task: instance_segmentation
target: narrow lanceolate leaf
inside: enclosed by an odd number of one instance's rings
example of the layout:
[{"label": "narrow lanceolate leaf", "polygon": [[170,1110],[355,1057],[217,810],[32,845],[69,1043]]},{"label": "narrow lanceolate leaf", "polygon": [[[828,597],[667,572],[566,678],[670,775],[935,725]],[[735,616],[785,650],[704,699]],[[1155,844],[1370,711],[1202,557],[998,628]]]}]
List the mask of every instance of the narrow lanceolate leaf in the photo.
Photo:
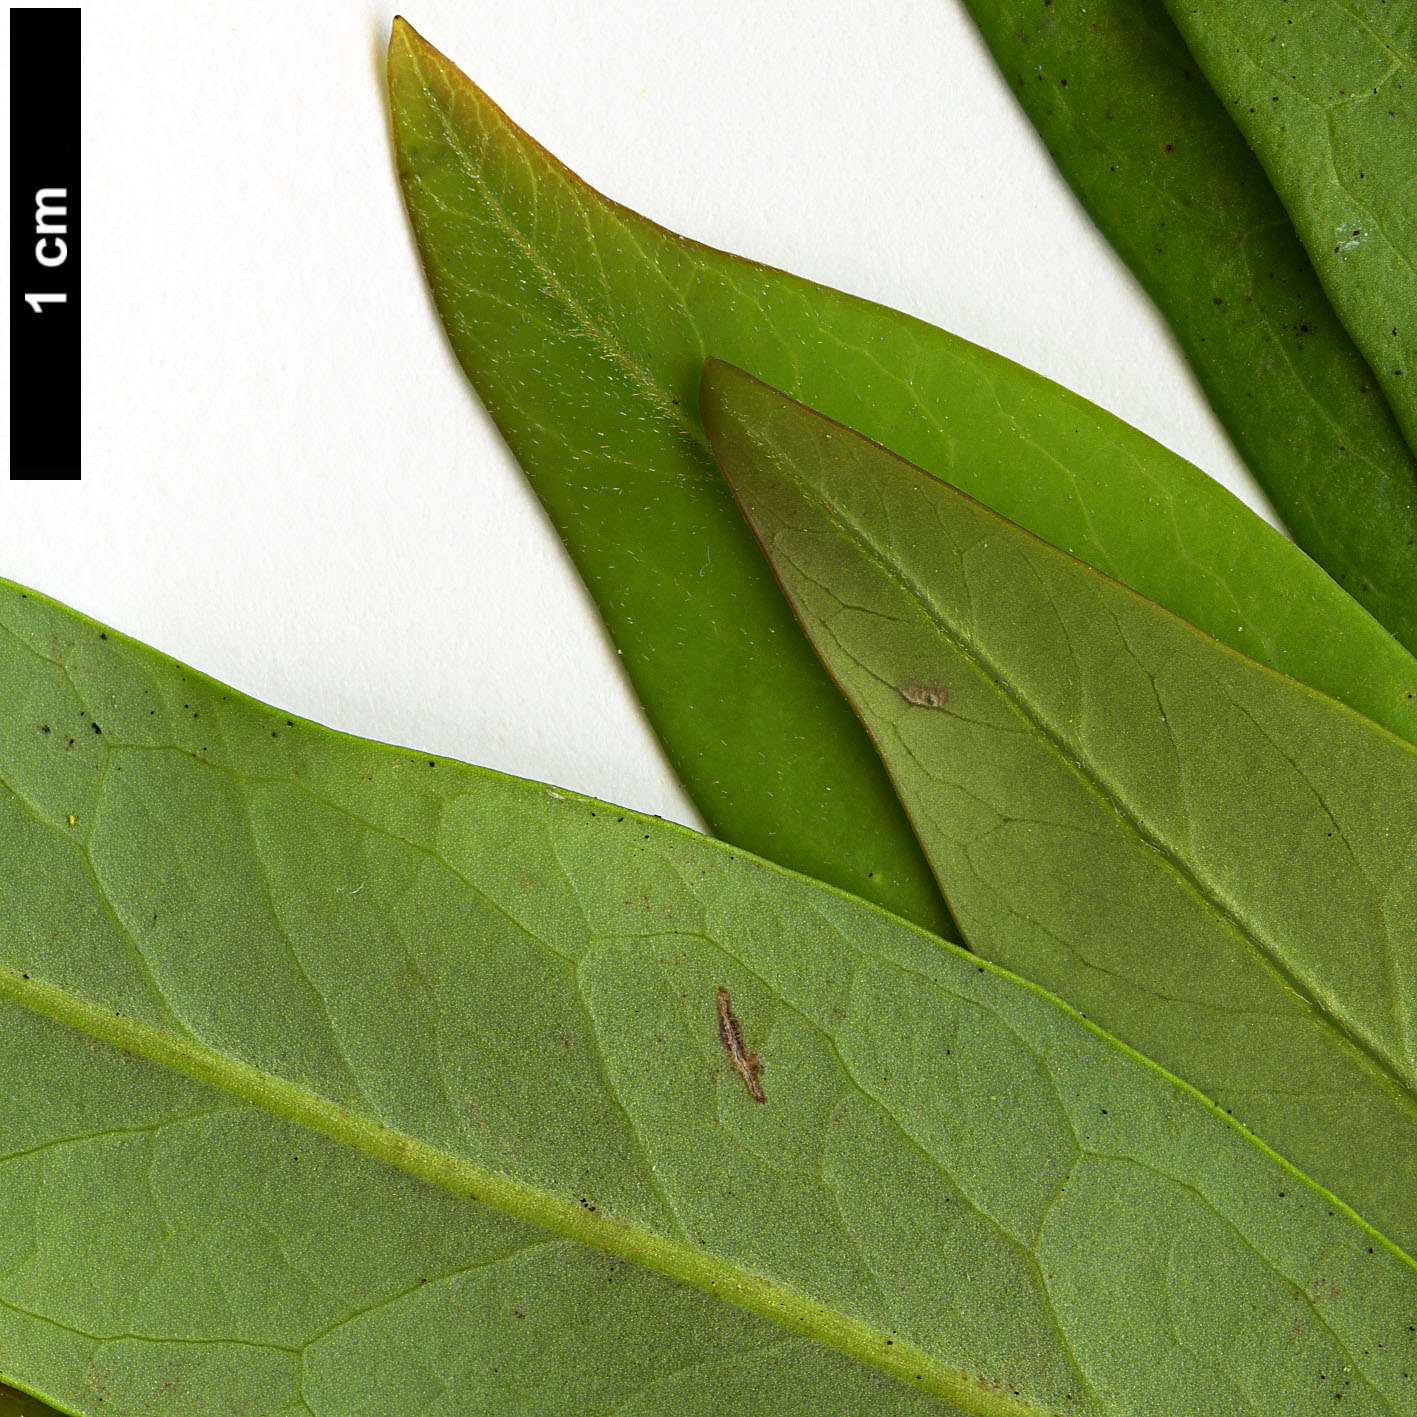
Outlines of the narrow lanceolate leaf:
[{"label": "narrow lanceolate leaf", "polygon": [[1417,449],[1417,164],[1412,136],[1417,132],[1417,8],[1385,0],[1312,0],[1296,7],[1285,0],[1164,0],[1184,38],[1274,183],[1336,309],[1380,381],[1412,448]]},{"label": "narrow lanceolate leaf", "polygon": [[489,101],[408,26],[396,20],[389,57],[395,137],[403,186],[434,295],[461,362],[527,472],[600,609],[651,724],[710,829],[731,842],[865,897],[949,938],[958,939],[915,838],[867,739],[796,630],[714,472],[694,411],[694,381],[704,352],[701,334],[677,293],[684,283],[709,276],[700,298],[708,305],[733,295],[722,270],[699,272],[691,247],[677,267],[660,257],[678,238],[609,206],[509,123]]},{"label": "narrow lanceolate leaf", "polygon": [[1417,663],[1314,564],[1210,479],[1118,420],[1020,367],[911,318],[679,238],[600,196],[529,139],[448,61],[400,23],[391,42],[390,69],[399,169],[432,291],[459,357],[522,462],[595,595],[647,711],[698,805],[718,834],[927,923],[941,923],[911,873],[928,874],[883,774],[795,627],[713,467],[695,408],[700,365],[706,351],[736,360],[957,482],[1013,518],[1239,647],[1331,693],[1417,742]]},{"label": "narrow lanceolate leaf", "polygon": [[809,637],[875,739],[971,947],[1055,991],[1108,1030],[1193,1083],[1414,1252],[1417,1248],[1417,750],[1347,708],[1252,662],[890,453],[729,367],[711,363],[704,377],[704,416],[716,453]]},{"label": "narrow lanceolate leaf", "polygon": [[1087,210],[1166,316],[1217,413],[1298,543],[1407,646],[1417,651],[1417,464],[1369,367],[1338,318],[1273,187],[1157,0],[1093,0],[1087,5],[1020,6],[1016,0],[966,0],[1002,71]]},{"label": "narrow lanceolate leaf", "polygon": [[409,1413],[921,1416],[1258,1417],[1417,1413],[1417,1268],[1405,1253],[1183,1085],[1028,985],[864,903],[680,828],[477,769],[335,735],[249,701],[36,596],[0,587],[0,1376],[76,1412],[404,1417]]}]

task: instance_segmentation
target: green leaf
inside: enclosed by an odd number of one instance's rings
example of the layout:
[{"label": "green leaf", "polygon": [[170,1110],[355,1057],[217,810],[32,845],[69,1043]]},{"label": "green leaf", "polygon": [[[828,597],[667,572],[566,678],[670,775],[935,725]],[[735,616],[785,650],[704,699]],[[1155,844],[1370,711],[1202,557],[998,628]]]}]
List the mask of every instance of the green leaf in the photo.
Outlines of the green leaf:
[{"label": "green leaf", "polygon": [[[866,904],[678,827],[478,769],[337,735],[257,704],[30,593],[0,586],[0,1043],[0,1373],[72,1410],[368,1417],[410,1413],[861,1414],[1284,1414],[1417,1411],[1417,1265],[1191,1091],[1033,988]],[[761,1055],[765,1104],[754,1103],[726,1060],[715,1017],[716,988],[728,989],[746,1045]]]},{"label": "green leaf", "polygon": [[1369,366],[1338,319],[1273,187],[1157,0],[1094,0],[1086,6],[1020,7],[1015,0],[967,0],[968,7],[1017,97],[1082,203],[1167,318],[1225,428],[1299,544],[1412,651],[1417,647],[1417,466]]},{"label": "green leaf", "polygon": [[1064,997],[1099,1025],[1195,1085],[1410,1250],[1417,1241],[1417,749],[1318,693],[1252,662],[883,449],[734,369],[711,361],[704,374],[703,413],[716,454],[810,640],[872,734],[971,947]]},{"label": "green leaf", "polygon": [[1283,0],[1164,0],[1187,43],[1272,180],[1313,262],[1324,288],[1387,395],[1411,448],[1417,449],[1417,169],[1412,138],[1417,131],[1417,13],[1410,4],[1373,0],[1318,0],[1296,7]]},{"label": "green leaf", "polygon": [[1339,697],[1417,742],[1411,657],[1301,553],[1203,474],[1108,414],[1020,367],[908,317],[683,239],[599,196],[524,134],[449,62],[399,22],[389,54],[398,165],[432,292],[459,358],[528,473],[601,609],[648,715],[705,818],[721,836],[939,929],[944,915],[922,893],[923,859],[864,736],[803,643],[713,467],[696,410],[699,370],[706,351],[744,364],[975,493],[999,510],[1254,655]]},{"label": "green leaf", "polygon": [[[400,175],[435,297],[462,364],[522,463],[600,609],[643,707],[692,799],[712,829],[727,840],[863,896],[951,939],[959,939],[903,813],[858,723],[835,695],[764,570],[715,472],[693,410],[694,381],[703,350],[672,285],[695,274],[674,271],[637,243],[676,240],[640,219],[593,238],[586,224],[616,220],[599,198],[532,143],[405,23],[396,20],[388,59]],[[731,292],[717,280],[702,298],[715,303]]]}]

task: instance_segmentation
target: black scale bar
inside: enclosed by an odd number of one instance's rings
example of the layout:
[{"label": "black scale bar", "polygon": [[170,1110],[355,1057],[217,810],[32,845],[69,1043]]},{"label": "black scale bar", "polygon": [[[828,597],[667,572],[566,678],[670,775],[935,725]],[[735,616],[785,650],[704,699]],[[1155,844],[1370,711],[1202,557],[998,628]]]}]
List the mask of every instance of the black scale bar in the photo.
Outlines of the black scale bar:
[{"label": "black scale bar", "polygon": [[11,70],[11,374],[10,480],[77,480],[80,476],[80,232],[80,10],[20,8],[10,10]]}]

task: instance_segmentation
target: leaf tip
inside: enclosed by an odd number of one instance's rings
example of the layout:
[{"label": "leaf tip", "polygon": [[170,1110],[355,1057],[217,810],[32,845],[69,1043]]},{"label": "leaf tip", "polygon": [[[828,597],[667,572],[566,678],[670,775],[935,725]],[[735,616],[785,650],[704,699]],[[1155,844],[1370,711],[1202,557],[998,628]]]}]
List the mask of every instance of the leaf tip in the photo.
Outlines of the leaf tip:
[{"label": "leaf tip", "polygon": [[401,75],[400,71],[406,67],[410,69],[429,63],[446,64],[446,58],[418,32],[402,15],[396,15],[392,21],[388,51],[388,76],[391,89],[396,89]]},{"label": "leaf tip", "polygon": [[421,38],[402,15],[395,15],[392,22],[389,43],[389,57],[391,66],[396,54],[401,50],[406,51],[412,47],[413,42]]}]

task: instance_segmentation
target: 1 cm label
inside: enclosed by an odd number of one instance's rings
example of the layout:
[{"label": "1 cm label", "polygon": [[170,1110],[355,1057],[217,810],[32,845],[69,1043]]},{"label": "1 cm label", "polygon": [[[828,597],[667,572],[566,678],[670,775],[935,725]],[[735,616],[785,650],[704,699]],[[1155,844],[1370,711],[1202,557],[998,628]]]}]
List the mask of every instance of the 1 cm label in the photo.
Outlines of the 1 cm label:
[{"label": "1 cm label", "polygon": [[[64,237],[68,234],[67,215],[67,188],[43,188],[36,192],[35,234],[38,238],[35,244],[35,257],[41,266],[52,269],[62,266],[68,258],[68,245]],[[67,292],[25,294],[24,299],[35,313],[42,313],[46,304],[67,302]]]}]

